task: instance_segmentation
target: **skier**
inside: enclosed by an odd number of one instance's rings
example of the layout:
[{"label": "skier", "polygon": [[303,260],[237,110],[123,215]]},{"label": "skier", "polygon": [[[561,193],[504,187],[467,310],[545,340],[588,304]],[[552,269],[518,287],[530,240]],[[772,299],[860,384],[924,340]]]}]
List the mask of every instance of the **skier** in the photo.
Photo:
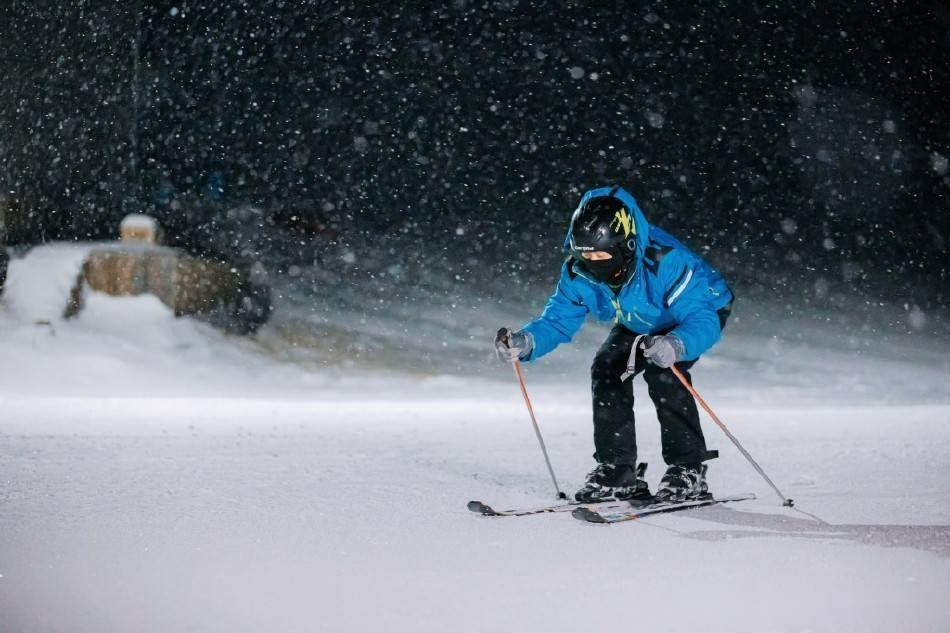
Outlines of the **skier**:
[{"label": "skier", "polygon": [[616,323],[596,354],[591,367],[595,457],[597,463],[574,498],[582,502],[622,499],[647,501],[653,498],[643,477],[645,465],[638,466],[632,376],[642,372],[660,421],[663,458],[668,467],[656,494],[657,500],[682,501],[707,495],[706,462],[719,454],[707,450],[694,399],[668,368],[675,364],[687,378],[698,357],[718,341],[734,300],[732,292],[718,272],[661,228],[649,224],[633,196],[618,186],[588,190],[574,212],[564,244],[570,255],[563,264],[557,286],[541,315],[517,331],[502,327],[494,341],[497,356],[504,361],[534,361],[572,339],[590,312],[599,320]]}]

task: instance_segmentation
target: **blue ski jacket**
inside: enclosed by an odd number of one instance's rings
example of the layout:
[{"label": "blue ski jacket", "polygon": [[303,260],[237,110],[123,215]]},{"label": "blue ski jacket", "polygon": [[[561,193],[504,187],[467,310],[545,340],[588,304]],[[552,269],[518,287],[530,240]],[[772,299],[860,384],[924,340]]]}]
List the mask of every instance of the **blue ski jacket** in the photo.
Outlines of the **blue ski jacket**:
[{"label": "blue ski jacket", "polygon": [[[716,343],[722,333],[717,311],[734,301],[731,290],[717,271],[661,228],[649,224],[633,196],[622,188],[599,188],[588,191],[579,203],[582,207],[590,198],[612,194],[623,202],[632,216],[637,237],[636,267],[618,292],[592,278],[571,258],[564,263],[556,289],[539,317],[521,328],[534,336],[534,346],[526,361],[538,360],[562,343],[570,342],[589,313],[602,322],[612,320],[639,334],[673,333],[684,343],[685,355],[681,360],[694,360]],[[570,234],[565,238],[565,247],[569,246]]]}]

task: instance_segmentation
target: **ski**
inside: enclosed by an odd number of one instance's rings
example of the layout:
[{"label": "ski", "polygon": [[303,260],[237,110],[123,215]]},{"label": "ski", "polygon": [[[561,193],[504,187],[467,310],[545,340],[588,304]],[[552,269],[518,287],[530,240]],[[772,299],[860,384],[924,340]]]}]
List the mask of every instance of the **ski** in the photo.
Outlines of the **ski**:
[{"label": "ski", "polygon": [[481,501],[474,500],[467,503],[467,508],[471,511],[486,516],[524,516],[537,514],[567,512],[583,508],[595,508],[601,512],[630,510],[640,506],[627,501],[607,501],[587,503],[576,502],[576,501],[526,509],[497,510]]},{"label": "ski", "polygon": [[672,512],[704,507],[725,503],[756,499],[755,495],[751,493],[716,498],[711,497],[679,502],[660,502],[638,507],[625,506],[599,508],[579,505],[572,510],[572,516],[579,520],[594,523],[613,523],[638,519],[656,514]]}]

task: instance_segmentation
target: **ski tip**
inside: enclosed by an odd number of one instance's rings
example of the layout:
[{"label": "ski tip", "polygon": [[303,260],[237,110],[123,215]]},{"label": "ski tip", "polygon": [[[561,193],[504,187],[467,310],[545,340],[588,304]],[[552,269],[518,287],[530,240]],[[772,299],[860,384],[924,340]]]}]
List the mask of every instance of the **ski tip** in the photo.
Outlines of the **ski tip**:
[{"label": "ski tip", "polygon": [[480,501],[474,500],[468,502],[467,507],[470,511],[484,515],[488,516],[492,516],[497,514],[491,507],[487,505]]},{"label": "ski tip", "polygon": [[572,516],[576,519],[593,523],[608,523],[601,515],[596,512],[584,507],[578,507],[571,512]]}]

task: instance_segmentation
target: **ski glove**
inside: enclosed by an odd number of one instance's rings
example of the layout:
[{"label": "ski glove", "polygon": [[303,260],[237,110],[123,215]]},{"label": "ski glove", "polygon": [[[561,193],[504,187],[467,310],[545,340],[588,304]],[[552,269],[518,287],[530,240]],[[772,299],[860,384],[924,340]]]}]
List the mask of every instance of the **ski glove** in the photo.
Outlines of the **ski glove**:
[{"label": "ski glove", "polygon": [[663,368],[668,368],[673,365],[685,355],[685,347],[681,340],[676,336],[671,334],[660,336],[655,336],[647,338],[643,351],[644,357],[652,362],[656,365]]},{"label": "ski glove", "polygon": [[522,360],[529,356],[534,346],[534,340],[531,333],[522,331],[513,331],[508,328],[500,328],[497,333],[494,342],[496,355],[500,361],[509,362],[514,362],[518,360]]}]

